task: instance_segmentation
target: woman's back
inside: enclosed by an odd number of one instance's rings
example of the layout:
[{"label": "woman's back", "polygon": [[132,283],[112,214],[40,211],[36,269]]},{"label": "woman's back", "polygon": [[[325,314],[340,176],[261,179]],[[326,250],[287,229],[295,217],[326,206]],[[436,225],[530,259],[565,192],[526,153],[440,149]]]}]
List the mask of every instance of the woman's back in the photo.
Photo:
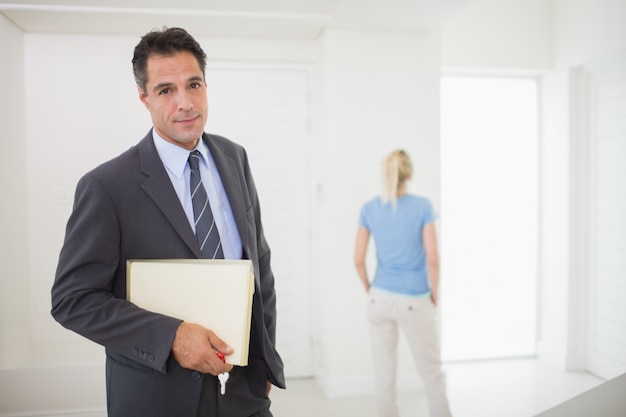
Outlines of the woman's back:
[{"label": "woman's back", "polygon": [[408,193],[397,198],[395,206],[391,202],[383,203],[380,197],[369,201],[362,207],[359,224],[369,230],[374,239],[377,259],[377,269],[372,285],[385,290],[408,295],[420,295],[428,293],[428,288],[425,253],[422,237],[422,232],[425,225],[434,221],[436,217],[429,199]]}]

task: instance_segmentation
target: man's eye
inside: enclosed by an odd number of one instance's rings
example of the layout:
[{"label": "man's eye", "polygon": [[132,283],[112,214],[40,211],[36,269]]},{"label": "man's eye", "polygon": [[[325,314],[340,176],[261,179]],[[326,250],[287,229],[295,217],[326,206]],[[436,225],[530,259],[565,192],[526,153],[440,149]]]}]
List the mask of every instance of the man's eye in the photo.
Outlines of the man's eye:
[{"label": "man's eye", "polygon": [[197,89],[201,87],[201,84],[200,83],[194,82],[195,83],[191,83],[191,85],[190,85],[192,89]]},{"label": "man's eye", "polygon": [[171,91],[167,88],[160,90],[158,94],[160,95],[164,95],[169,93]]}]

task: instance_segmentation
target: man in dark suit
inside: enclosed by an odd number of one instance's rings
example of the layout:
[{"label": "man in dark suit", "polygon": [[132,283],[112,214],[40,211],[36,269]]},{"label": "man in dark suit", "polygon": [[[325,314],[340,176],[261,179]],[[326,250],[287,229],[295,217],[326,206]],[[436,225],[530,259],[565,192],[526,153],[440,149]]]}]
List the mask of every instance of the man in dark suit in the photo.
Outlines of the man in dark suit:
[{"label": "man in dark suit", "polygon": [[[147,33],[134,49],[133,66],[140,99],[151,114],[153,129],[134,147],[86,174],[78,184],[52,291],[52,315],[64,326],[104,346],[106,351],[107,407],[109,417],[271,417],[269,394],[271,384],[284,388],[283,364],[275,348],[276,300],[269,248],[263,233],[258,198],[245,151],[242,147],[220,136],[204,133],[208,110],[205,76],[206,56],[198,43],[183,29],[172,28]],[[221,361],[215,352],[227,355],[233,351],[216,333],[199,325],[141,309],[126,300],[126,261],[130,259],[205,258],[197,241],[190,189],[189,153],[199,151],[201,173],[225,258],[250,259],[253,263],[255,282],[248,367],[234,367]],[[229,371],[226,394],[221,396],[216,375]]]}]

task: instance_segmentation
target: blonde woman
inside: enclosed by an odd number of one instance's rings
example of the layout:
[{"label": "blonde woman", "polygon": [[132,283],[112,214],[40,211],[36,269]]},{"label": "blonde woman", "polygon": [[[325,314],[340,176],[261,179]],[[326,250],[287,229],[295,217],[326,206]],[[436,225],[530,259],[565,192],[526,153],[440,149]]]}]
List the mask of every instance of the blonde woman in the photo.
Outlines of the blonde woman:
[{"label": "blonde woman", "polygon": [[[378,412],[380,417],[395,417],[399,416],[396,400],[396,380],[398,329],[402,329],[407,339],[420,376],[424,385],[431,417],[447,417],[451,415],[447,398],[444,374],[441,367],[439,341],[436,318],[436,306],[438,301],[439,267],[436,232],[434,224],[436,216],[429,200],[423,197],[407,193],[407,184],[413,173],[411,160],[404,150],[395,150],[383,162],[383,194],[365,203],[361,210],[355,248],[355,267],[369,297],[367,310],[374,358]],[[370,236],[373,236],[376,250],[377,266],[373,281],[369,279],[365,263],[365,258]]]}]

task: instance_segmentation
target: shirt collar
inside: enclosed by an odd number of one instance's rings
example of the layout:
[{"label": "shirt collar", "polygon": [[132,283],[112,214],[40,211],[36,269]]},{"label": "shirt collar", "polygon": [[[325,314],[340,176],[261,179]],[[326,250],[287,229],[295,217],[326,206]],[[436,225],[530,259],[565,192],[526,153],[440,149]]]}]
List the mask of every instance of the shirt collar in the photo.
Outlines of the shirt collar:
[{"label": "shirt collar", "polygon": [[[153,128],[153,140],[158,153],[165,167],[175,176],[179,179],[183,178],[184,171],[187,165],[190,151],[165,140]],[[205,164],[208,159],[208,149],[206,143],[200,138],[197,145],[193,150],[198,150],[200,153]]]}]

